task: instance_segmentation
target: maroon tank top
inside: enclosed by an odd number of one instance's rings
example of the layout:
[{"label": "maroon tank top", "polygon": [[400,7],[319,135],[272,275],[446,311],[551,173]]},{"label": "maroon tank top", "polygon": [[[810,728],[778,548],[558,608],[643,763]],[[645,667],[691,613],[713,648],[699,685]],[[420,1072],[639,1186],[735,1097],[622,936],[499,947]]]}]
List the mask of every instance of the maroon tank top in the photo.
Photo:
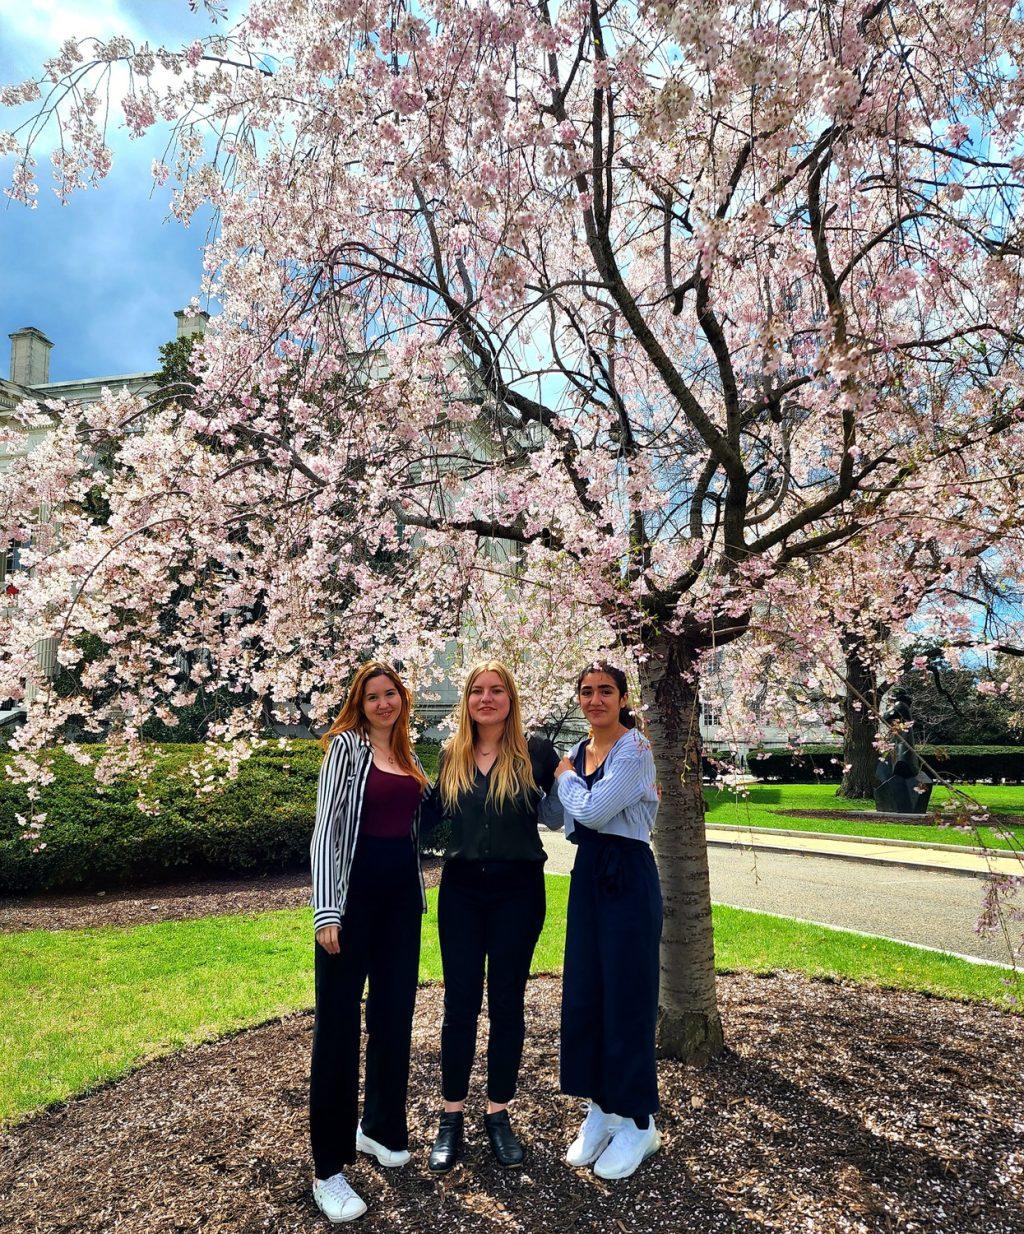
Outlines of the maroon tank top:
[{"label": "maroon tank top", "polygon": [[373,763],[367,778],[363,800],[359,834],[379,838],[401,838],[411,836],[413,819],[420,801],[421,786],[415,778],[404,773],[396,774],[382,771]]}]

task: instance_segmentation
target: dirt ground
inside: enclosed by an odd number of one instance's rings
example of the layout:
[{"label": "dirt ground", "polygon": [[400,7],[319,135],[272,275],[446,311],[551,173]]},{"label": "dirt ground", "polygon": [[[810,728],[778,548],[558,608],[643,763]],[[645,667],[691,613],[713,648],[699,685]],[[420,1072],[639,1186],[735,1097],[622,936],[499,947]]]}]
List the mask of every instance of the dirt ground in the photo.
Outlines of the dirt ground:
[{"label": "dirt ground", "polygon": [[[210,916],[266,912],[307,906],[310,899],[310,879],[307,871],[231,879],[190,880],[139,888],[76,894],[64,893],[26,897],[0,897],[0,933],[37,929],[75,929],[105,925],[124,926]],[[441,862],[430,858],[423,860],[424,883],[429,887],[438,883]]]},{"label": "dirt ground", "polygon": [[[1024,1021],[991,1008],[784,975],[769,977],[723,976],[719,987],[730,1053],[705,1071],[661,1063],[663,1149],[628,1180],[609,1184],[561,1160],[581,1116],[580,1103],[557,1094],[558,981],[542,978],[529,983],[527,1047],[513,1121],[527,1145],[526,1169],[506,1174],[491,1160],[480,1122],[483,1089],[477,1071],[467,1117],[469,1145],[467,1160],[444,1180],[431,1177],[424,1165],[438,1110],[438,1035],[442,990],[422,988],[417,1011],[410,1107],[413,1159],[406,1169],[386,1172],[366,1157],[348,1173],[370,1210],[353,1228],[375,1234],[542,1232],[546,1234],[730,1234],[858,1232],[916,1234],[1021,1234],[1024,1222]],[[7,1234],[184,1234],[306,1233],[330,1228],[311,1202],[306,1110],[311,1015],[294,1016],[148,1064],[120,1081],[28,1120],[0,1135],[0,1228]]]}]

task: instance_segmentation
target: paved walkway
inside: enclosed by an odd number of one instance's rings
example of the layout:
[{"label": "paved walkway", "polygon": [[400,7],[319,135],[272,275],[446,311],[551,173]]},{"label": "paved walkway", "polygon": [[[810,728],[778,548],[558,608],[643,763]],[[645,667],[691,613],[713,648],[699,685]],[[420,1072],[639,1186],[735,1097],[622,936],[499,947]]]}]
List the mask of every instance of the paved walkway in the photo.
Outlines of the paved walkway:
[{"label": "paved walkway", "polygon": [[736,826],[707,827],[708,845],[751,848],[781,852],[814,854],[837,859],[911,867],[984,878],[996,875],[1024,877],[1024,860],[1019,856],[993,849],[986,850],[914,841],[910,842]]},{"label": "paved walkway", "polygon": [[[921,862],[916,850],[910,849],[912,859],[903,860],[905,846],[881,846],[889,851],[877,854],[856,845],[846,856],[814,849],[815,839],[800,835],[791,839],[793,848],[749,845],[749,828],[740,835],[709,845],[712,898],[715,902],[884,937],[1001,964],[1008,961],[1006,940],[999,936],[978,937],[973,928],[980,912],[984,881],[977,870],[962,871]],[[547,872],[568,875],[574,856],[574,847],[560,834],[540,830],[548,856]],[[1011,937],[1018,942],[1022,927],[1011,925]]]}]

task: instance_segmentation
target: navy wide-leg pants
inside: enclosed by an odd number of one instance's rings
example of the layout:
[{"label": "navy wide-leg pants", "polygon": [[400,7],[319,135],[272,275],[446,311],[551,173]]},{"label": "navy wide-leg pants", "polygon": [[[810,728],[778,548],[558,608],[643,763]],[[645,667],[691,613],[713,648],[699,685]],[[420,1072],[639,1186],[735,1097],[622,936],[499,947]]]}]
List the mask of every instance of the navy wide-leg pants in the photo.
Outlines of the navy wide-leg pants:
[{"label": "navy wide-leg pants", "polygon": [[662,896],[656,865],[648,843],[576,827],[578,847],[571,878],[566,933],[561,1024],[560,1086],[563,1093],[596,1101],[603,1111],[636,1120],[641,1128],[658,1109],[655,1043],[659,980],[659,950],[663,916]]}]

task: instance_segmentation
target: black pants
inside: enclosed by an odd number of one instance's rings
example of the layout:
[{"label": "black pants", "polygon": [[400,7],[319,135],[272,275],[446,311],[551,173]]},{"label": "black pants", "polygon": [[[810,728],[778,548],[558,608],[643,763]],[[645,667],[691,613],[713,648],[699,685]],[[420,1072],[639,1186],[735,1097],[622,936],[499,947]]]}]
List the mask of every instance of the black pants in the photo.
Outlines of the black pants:
[{"label": "black pants", "polygon": [[642,1128],[658,1109],[655,1044],[659,981],[659,950],[663,913],[660,883],[651,848],[642,841],[601,834],[580,826],[568,902],[561,1025],[560,1086],[563,1093],[595,1100],[604,1112],[635,1119]]},{"label": "black pants", "polygon": [[443,1100],[457,1103],[466,1099],[475,1051],[478,1018],[482,1004],[486,961],[489,1028],[487,1063],[487,1088],[489,1100],[502,1105],[514,1097],[525,1034],[524,998],[533,953],[543,925],[546,908],[543,863],[528,861],[481,862],[451,860],[444,866],[438,895],[438,926],[444,978],[444,1015],[441,1036]]},{"label": "black pants", "polygon": [[366,1006],[367,1043],[362,1127],[365,1134],[393,1151],[408,1148],[406,1109],[412,1024],[418,977],[422,909],[417,857],[410,839],[380,839],[360,837],[354,858],[345,912],[340,932],[340,954],[330,955],[318,944],[315,948],[316,1007],[310,1085],[310,1131],[316,1178],[326,1179],[356,1158],[362,994],[368,979]]}]

